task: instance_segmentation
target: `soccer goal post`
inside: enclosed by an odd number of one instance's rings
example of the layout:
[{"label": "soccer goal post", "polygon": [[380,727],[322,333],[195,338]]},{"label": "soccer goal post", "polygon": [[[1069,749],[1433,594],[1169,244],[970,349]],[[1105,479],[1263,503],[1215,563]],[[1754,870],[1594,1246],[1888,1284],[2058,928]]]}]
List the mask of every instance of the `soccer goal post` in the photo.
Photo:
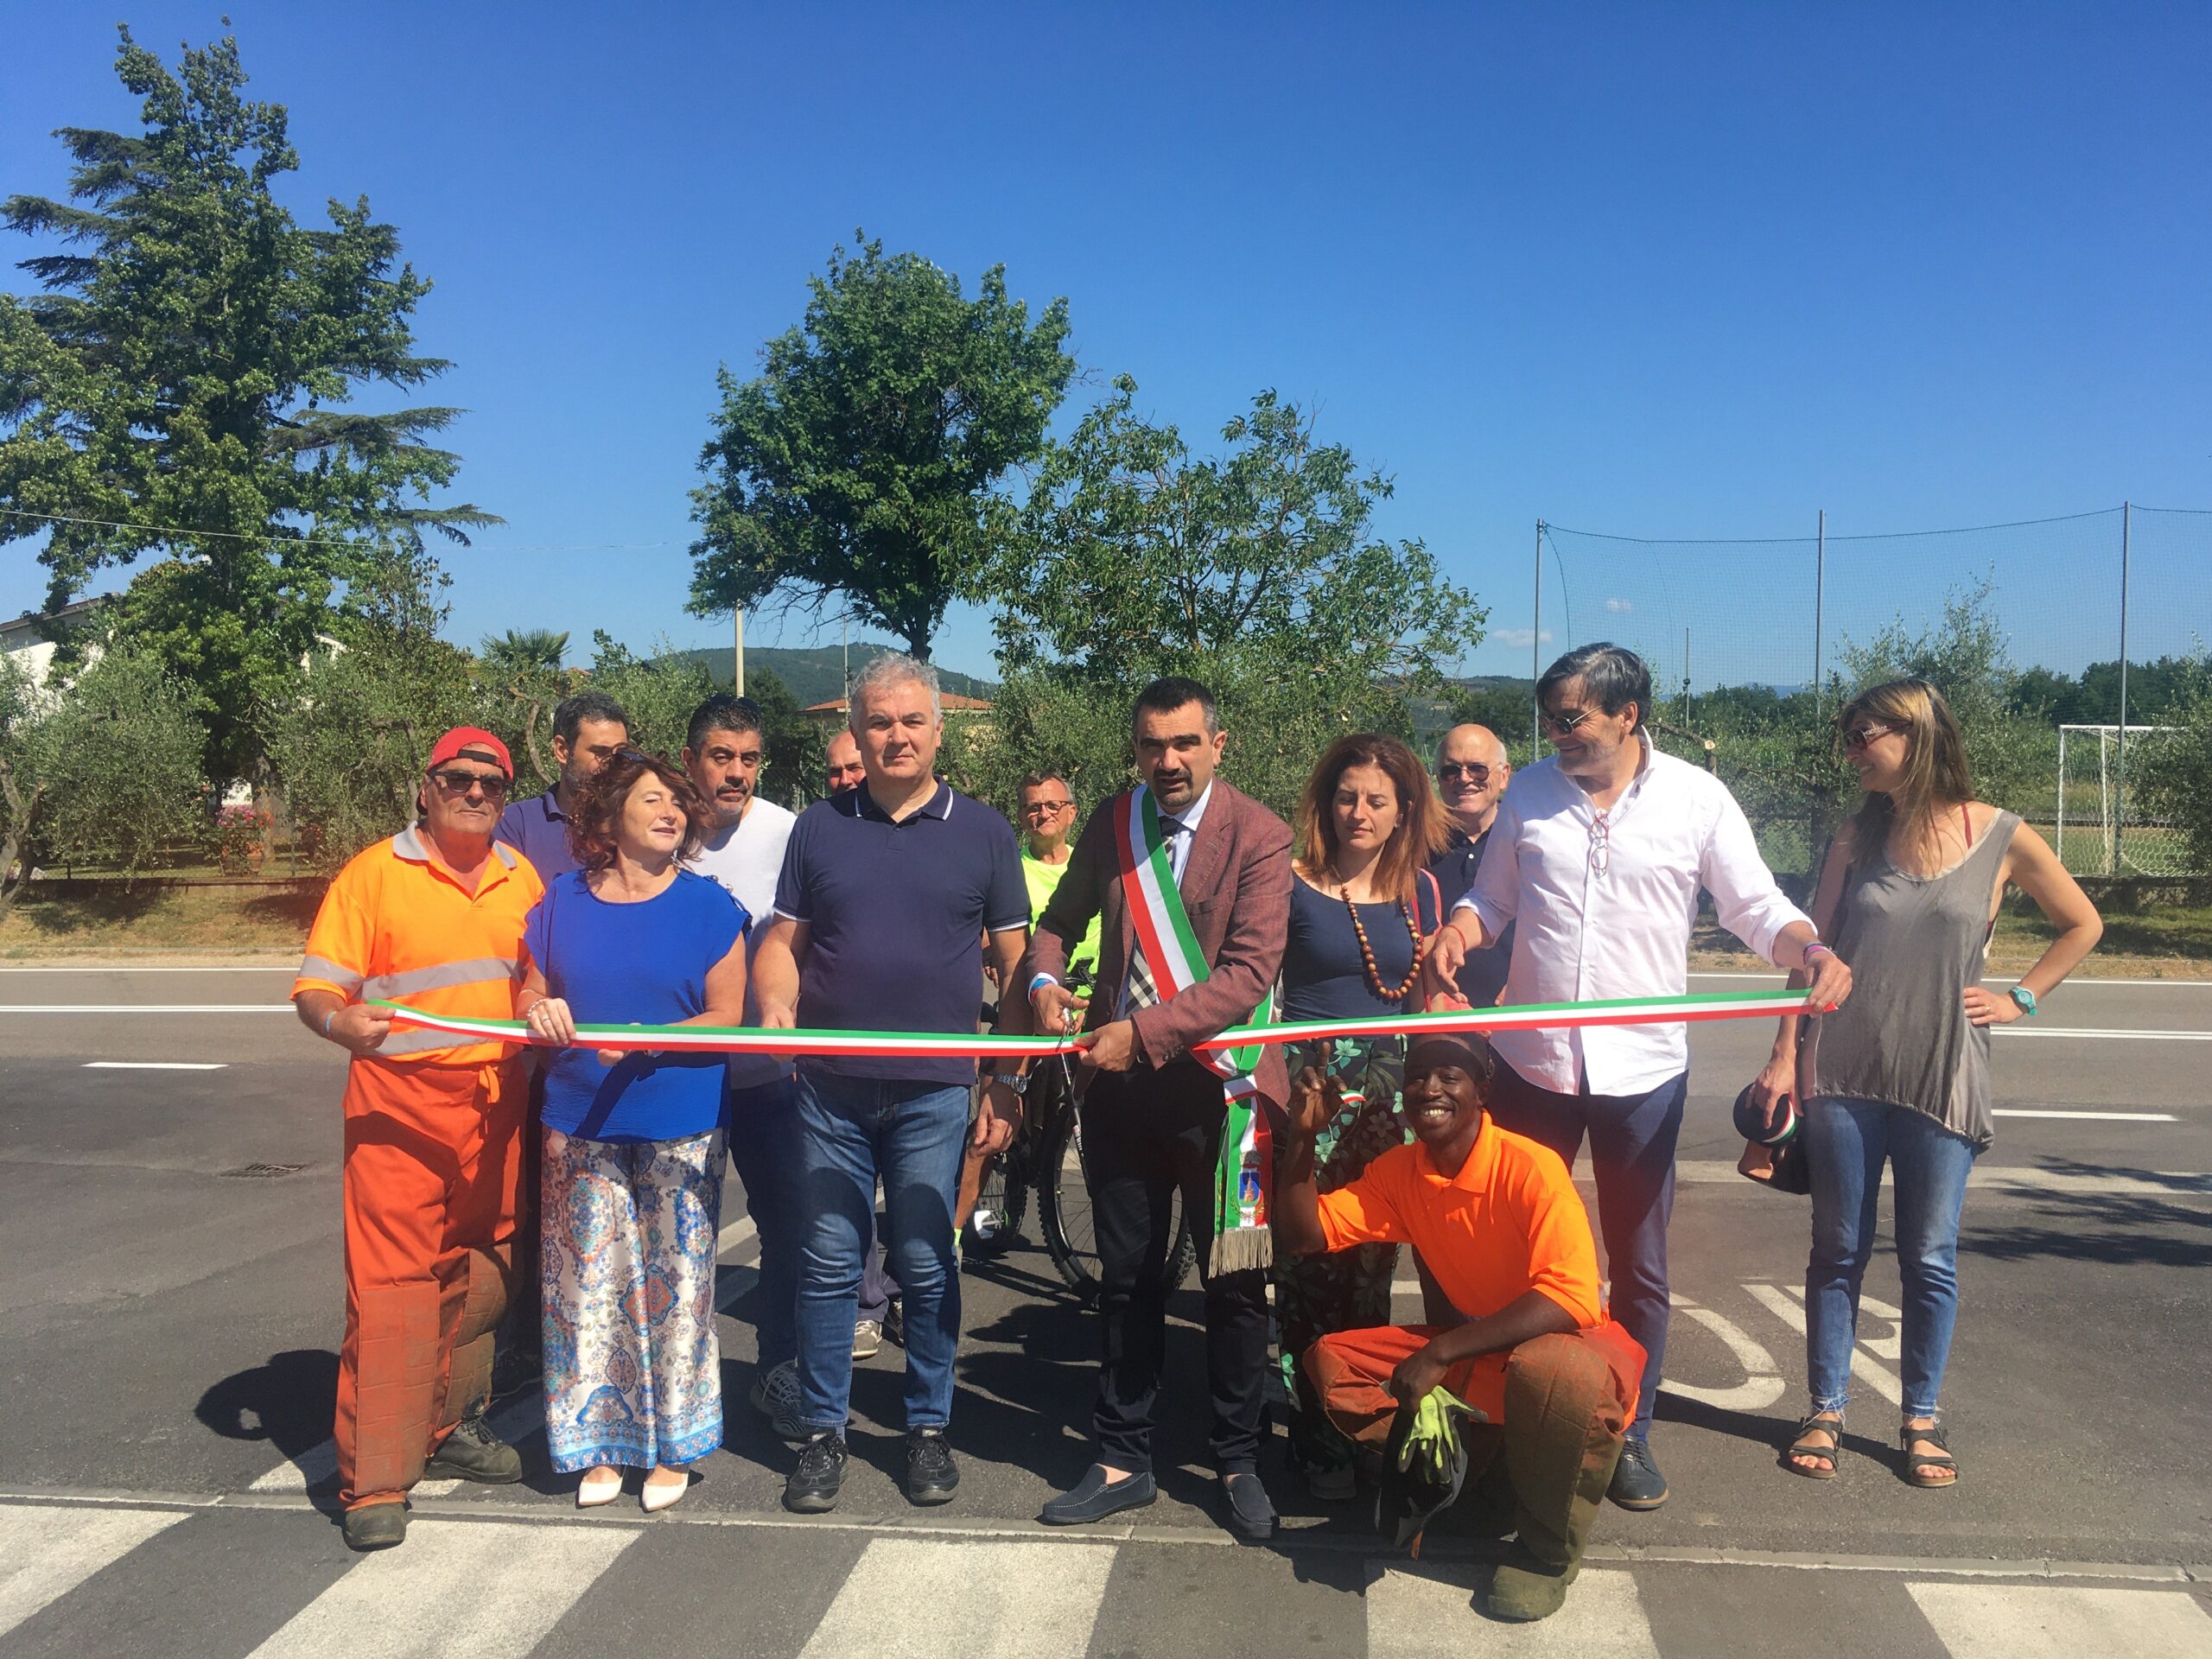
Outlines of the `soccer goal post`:
[{"label": "soccer goal post", "polygon": [[[2182,873],[2182,847],[2170,826],[2146,821],[2128,798],[2121,767],[2121,728],[2115,724],[2060,724],[2058,733],[2054,849],[2063,865],[2075,873],[2112,875],[2126,874],[2171,874]],[[2125,729],[2127,747],[2154,742],[2177,728],[2130,724]]]}]

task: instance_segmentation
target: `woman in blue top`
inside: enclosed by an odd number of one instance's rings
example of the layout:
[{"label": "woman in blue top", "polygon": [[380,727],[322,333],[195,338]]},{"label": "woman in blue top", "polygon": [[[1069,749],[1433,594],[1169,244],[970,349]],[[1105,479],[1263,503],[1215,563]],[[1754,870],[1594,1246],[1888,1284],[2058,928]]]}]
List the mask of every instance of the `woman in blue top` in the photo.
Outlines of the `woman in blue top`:
[{"label": "woman in blue top", "polygon": [[[1324,755],[1306,786],[1299,816],[1300,849],[1281,967],[1281,1018],[1290,1020],[1395,1014],[1421,1007],[1417,982],[1426,944],[1441,928],[1440,890],[1425,867],[1447,840],[1446,822],[1425,768],[1408,747],[1395,738],[1363,733],[1342,738]],[[1325,1422],[1299,1359],[1321,1336],[1393,1323],[1389,1300],[1397,1247],[1372,1244],[1282,1262],[1275,1268],[1280,1352],[1288,1399],[1288,1457],[1318,1498],[1342,1501],[1356,1494],[1351,1446]],[[1400,1109],[1406,1043],[1401,1035],[1303,1044],[1286,1058],[1294,1073],[1326,1087],[1337,1110],[1316,1143],[1319,1191],[1331,1192],[1355,1179],[1380,1153],[1410,1138]]]},{"label": "woman in blue top", "polygon": [[[544,1381],[549,1447],[556,1471],[583,1471],[578,1504],[592,1508],[620,1495],[623,1466],[648,1469],[640,1501],[648,1512],[669,1507],[687,1490],[687,1466],[721,1445],[722,1424],[714,1287],[722,1166],[724,1057],[719,1053],[639,1052],[560,1046],[545,1070],[542,1202]],[[524,926],[527,971],[519,1001],[531,1033],[551,1044],[574,1044],[578,1024],[740,1026],[744,1005],[746,912],[720,883],[680,867],[696,852],[707,819],[686,776],[665,761],[628,750],[609,761],[585,788],[568,820],[581,869],[553,879]]]}]

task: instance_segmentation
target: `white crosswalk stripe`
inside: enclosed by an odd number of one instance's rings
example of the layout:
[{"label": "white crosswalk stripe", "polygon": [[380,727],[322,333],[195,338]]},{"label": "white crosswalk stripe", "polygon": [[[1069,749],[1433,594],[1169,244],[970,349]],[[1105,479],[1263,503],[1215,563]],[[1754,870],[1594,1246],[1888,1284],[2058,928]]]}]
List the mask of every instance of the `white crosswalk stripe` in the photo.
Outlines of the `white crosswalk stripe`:
[{"label": "white crosswalk stripe", "polygon": [[255,1650],[253,1659],[352,1659],[368,1651],[387,1659],[525,1659],[582,1595],[640,1534],[631,1528],[420,1520],[410,1526],[405,1545],[364,1558]]},{"label": "white crosswalk stripe", "polygon": [[1085,1650],[1116,1552],[1114,1546],[1049,1542],[880,1540],[868,1544],[804,1648],[802,1659],[865,1653],[875,1659],[932,1659],[952,1654],[965,1659],[1058,1659]]},{"label": "white crosswalk stripe", "polygon": [[1586,1568],[1580,1573],[1560,1611],[1537,1623],[1516,1625],[1488,1622],[1472,1609],[1472,1597],[1489,1582],[1489,1571],[1459,1564],[1417,1571],[1380,1567],[1366,1590],[1367,1659],[1464,1659],[1471,1651],[1546,1659],[1658,1659],[1658,1653],[1632,1573],[1618,1568]]},{"label": "white crosswalk stripe", "polygon": [[2212,1620],[2193,1597],[2183,1592],[2129,1588],[1925,1582],[1907,1586],[1913,1599],[1954,1659],[2075,1659],[2093,1654],[2134,1654],[2157,1659],[2202,1659],[2212,1655]]},{"label": "white crosswalk stripe", "polygon": [[161,1531],[187,1518],[187,1511],[13,1505],[0,1507],[0,1636],[4,1634]]},{"label": "white crosswalk stripe", "polygon": [[[693,1528],[588,1522],[416,1517],[401,1548],[353,1559],[329,1536],[330,1560],[264,1623],[268,1581],[236,1605],[240,1621],[268,1632],[254,1659],[525,1659],[546,1647],[566,1652],[604,1620],[666,1592],[672,1563],[722,1558]],[[824,1563],[851,1561],[818,1619],[785,1625],[760,1652],[822,1659],[861,1652],[875,1659],[1062,1659],[1109,1630],[1147,1652],[1207,1646],[1185,1629],[1194,1603],[1163,1598],[1155,1613],[1148,1586],[1166,1587],[1160,1543],[1063,1538],[875,1536],[855,1552],[848,1533],[822,1541]],[[1714,1562],[1590,1566],[1580,1573],[1559,1613],[1530,1625],[1500,1624],[1478,1610],[1491,1568],[1461,1560],[1389,1560],[1368,1567],[1363,1603],[1348,1607],[1351,1659],[1363,1621],[1367,1659],[1465,1659],[1469,1654],[1604,1659],[1684,1659],[1684,1630],[1662,1618],[1699,1575],[1745,1571]],[[97,1650],[103,1598],[143,1599],[149,1573],[172,1573],[205,1545],[215,1611],[229,1608],[239,1528],[271,1525],[269,1510],[195,1510],[0,1502],[0,1655],[20,1626],[38,1618],[40,1650]],[[2104,1653],[2212,1659],[2212,1613],[2183,1586],[1920,1579],[1899,1573],[1868,1601],[1868,1637],[1920,1651],[1930,1630],[1951,1659],[2062,1659]],[[715,1626],[790,1590],[791,1555],[747,1578],[742,1525],[731,1541],[731,1572],[687,1583],[685,1618]],[[1195,1545],[1175,1552],[1226,1606],[1304,1573],[1289,1560]],[[1700,1630],[1689,1653],[1710,1644],[1785,1655],[1797,1650],[1789,1630]],[[125,1560],[148,1541],[181,1525],[155,1556]],[[1662,1646],[1649,1608],[1657,1605],[1674,1646]],[[328,1521],[301,1512],[298,1525],[329,1529]],[[466,1586],[466,1617],[456,1617],[456,1586]]]}]

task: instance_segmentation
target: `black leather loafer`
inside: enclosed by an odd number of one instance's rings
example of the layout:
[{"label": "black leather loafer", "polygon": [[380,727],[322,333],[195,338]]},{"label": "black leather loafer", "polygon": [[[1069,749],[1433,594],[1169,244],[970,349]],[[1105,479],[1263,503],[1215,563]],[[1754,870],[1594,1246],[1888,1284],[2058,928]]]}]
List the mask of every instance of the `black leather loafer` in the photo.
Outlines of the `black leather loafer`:
[{"label": "black leather loafer", "polygon": [[1277,1514],[1257,1473],[1241,1471],[1223,1474],[1220,1480],[1227,1503],[1228,1523],[1231,1531],[1246,1541],[1262,1542],[1271,1540],[1276,1531]]},{"label": "black leather loafer", "polygon": [[1047,1525],[1065,1526],[1095,1522],[1117,1512],[1153,1503],[1157,1497],[1156,1482],[1148,1471],[1109,1482],[1103,1465],[1094,1465],[1077,1486],[1045,1504],[1039,1518]]}]

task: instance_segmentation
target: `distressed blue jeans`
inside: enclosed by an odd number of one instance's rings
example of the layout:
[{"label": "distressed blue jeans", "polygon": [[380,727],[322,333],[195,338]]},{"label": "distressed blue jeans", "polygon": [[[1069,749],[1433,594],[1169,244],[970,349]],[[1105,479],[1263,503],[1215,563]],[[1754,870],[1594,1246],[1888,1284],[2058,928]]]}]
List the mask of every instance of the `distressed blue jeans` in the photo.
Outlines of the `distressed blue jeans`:
[{"label": "distressed blue jeans", "polygon": [[798,1081],[799,1164],[798,1200],[803,1216],[797,1305],[798,1372],[808,1428],[842,1432],[849,1418],[854,1332],[866,1254],[873,1243],[875,1186],[880,1177],[885,1197],[885,1249],[892,1273],[904,1293],[906,1429],[942,1428],[949,1422],[960,1319],[960,1294],[952,1213],[969,1124],[969,1090],[936,1083],[845,1077],[802,1070]]},{"label": "distressed blue jeans", "polygon": [[1806,1275],[1807,1346],[1811,1400],[1815,1411],[1844,1411],[1863,1279],[1874,1247],[1883,1166],[1886,1160],[1894,1171],[1897,1249],[1903,1286],[1901,1363],[1904,1416],[1935,1416],[1955,1325],[1957,1304],[1956,1258],[1963,1194],[1978,1149],[1920,1111],[1865,1100],[1817,1096],[1808,1104],[1803,1131],[1810,1168],[1813,1243]]}]

